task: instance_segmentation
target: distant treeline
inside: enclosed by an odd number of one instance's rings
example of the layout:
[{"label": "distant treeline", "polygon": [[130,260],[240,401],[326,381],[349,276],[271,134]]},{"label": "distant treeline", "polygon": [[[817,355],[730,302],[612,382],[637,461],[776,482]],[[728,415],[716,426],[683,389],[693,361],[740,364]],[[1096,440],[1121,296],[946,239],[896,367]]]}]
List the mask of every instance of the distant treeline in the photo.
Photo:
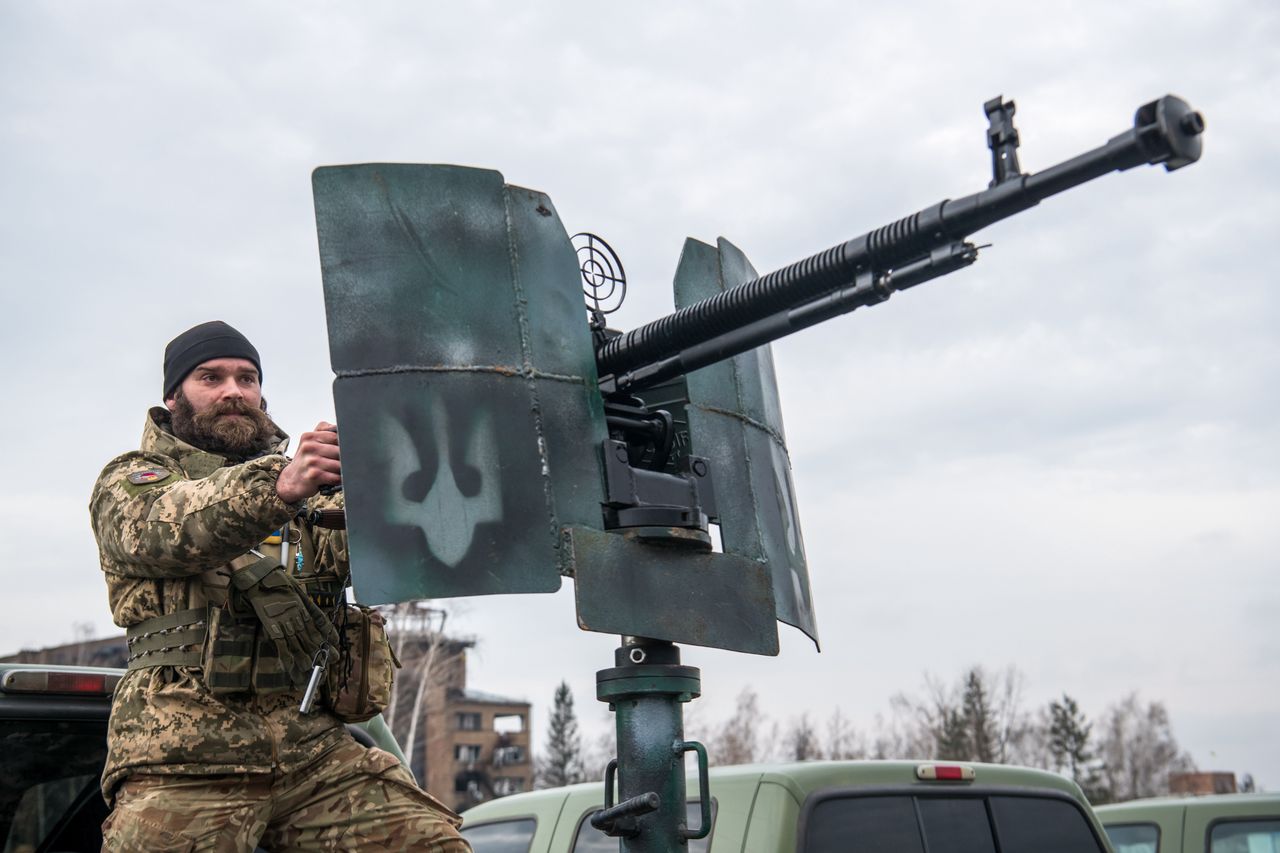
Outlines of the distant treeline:
[{"label": "distant treeline", "polygon": [[919,694],[898,693],[890,699],[890,713],[878,716],[871,730],[857,730],[837,706],[824,719],[807,711],[784,721],[770,719],[759,708],[757,693],[749,686],[740,693],[734,713],[726,721],[687,734],[705,741],[714,764],[733,764],[754,762],[874,758],[938,759],[1026,765],[1054,770],[1074,779],[1095,804],[1168,794],[1170,774],[1195,771],[1193,760],[1177,744],[1165,706],[1159,701],[1141,702],[1135,692],[1109,706],[1098,719],[1090,720],[1067,693],[1040,708],[1026,709],[1021,700],[1023,676],[1014,667],[997,674],[975,665],[950,684],[930,676]]},{"label": "distant treeline", "polygon": [[[931,759],[1016,764],[1053,770],[1075,780],[1095,805],[1168,794],[1170,775],[1196,771],[1193,760],[1177,743],[1164,705],[1158,701],[1142,702],[1135,692],[1108,706],[1097,719],[1089,719],[1072,696],[1065,694],[1042,707],[1029,709],[1022,702],[1023,675],[1014,667],[997,673],[973,665],[951,683],[927,675],[921,693],[899,693],[890,698],[888,715],[878,715],[872,728],[860,731],[837,706],[824,717],[808,710],[783,721],[772,719],[760,709],[757,692],[748,685],[738,696],[735,710],[726,721],[706,723],[691,705],[686,716],[686,736],[706,744],[713,765],[834,759]],[[556,693],[547,750],[539,750],[539,782],[543,786],[593,778],[613,754],[611,732],[586,748],[581,743],[567,685],[562,682]]]}]

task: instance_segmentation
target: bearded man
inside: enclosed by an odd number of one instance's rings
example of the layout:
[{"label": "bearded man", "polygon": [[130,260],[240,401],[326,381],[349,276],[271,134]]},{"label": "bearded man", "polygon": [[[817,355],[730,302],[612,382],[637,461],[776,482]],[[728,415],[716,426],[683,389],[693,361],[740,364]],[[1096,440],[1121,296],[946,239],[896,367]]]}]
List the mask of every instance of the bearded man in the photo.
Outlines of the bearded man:
[{"label": "bearded man", "polygon": [[343,655],[334,615],[347,610],[345,591],[349,576],[345,532],[312,526],[318,510],[341,508],[341,494],[326,498],[320,490],[342,481],[337,429],[324,421],[302,435],[292,460],[284,455],[288,440],[266,413],[259,353],[241,333],[219,320],[196,326],[169,342],[164,359],[163,406],[149,410],[140,447],[108,463],[95,486],[89,507],[115,623],[126,629],[130,661],[113,699],[102,791],[113,810],[104,825],[104,850],[186,850],[424,850],[463,853],[471,849],[458,833],[459,817],[420,788],[393,755],[358,744],[330,708],[303,708],[328,661]]}]

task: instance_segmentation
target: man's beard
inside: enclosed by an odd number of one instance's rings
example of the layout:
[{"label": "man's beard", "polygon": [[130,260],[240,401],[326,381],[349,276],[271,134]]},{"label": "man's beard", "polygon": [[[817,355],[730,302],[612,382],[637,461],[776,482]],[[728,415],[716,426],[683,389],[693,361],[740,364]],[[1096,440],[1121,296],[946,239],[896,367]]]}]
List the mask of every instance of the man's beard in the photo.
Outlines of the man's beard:
[{"label": "man's beard", "polygon": [[[262,408],[255,408],[238,399],[231,399],[212,404],[207,410],[197,413],[179,389],[176,395],[171,421],[173,434],[180,439],[202,450],[224,456],[247,457],[269,450],[278,439],[279,429],[265,412],[265,399]],[[229,414],[237,414],[243,417],[221,417]]]}]

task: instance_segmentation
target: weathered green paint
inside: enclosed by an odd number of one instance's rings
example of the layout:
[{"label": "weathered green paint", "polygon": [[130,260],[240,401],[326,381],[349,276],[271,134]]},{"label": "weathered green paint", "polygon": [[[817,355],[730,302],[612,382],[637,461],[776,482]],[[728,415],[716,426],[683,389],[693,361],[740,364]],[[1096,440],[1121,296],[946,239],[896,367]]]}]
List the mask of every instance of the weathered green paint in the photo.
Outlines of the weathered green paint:
[{"label": "weathered green paint", "polygon": [[[338,418],[341,430],[354,585],[362,601],[376,603],[480,594],[555,591],[562,575],[575,574],[579,625],[588,630],[649,637],[763,654],[777,654],[776,618],[816,635],[773,371],[767,347],[737,357],[650,393],[671,404],[682,432],[678,449],[710,458],[726,553],[717,555],[633,542],[603,531],[601,445],[607,435],[575,251],[547,195],[504,184],[499,172],[448,166],[367,164],[317,169],[313,181]],[[755,276],[744,256],[724,240],[718,249],[689,240],[675,277],[678,305],[701,299]]]},{"label": "weathered green paint", "polygon": [[[919,761],[820,761],[782,764],[756,764],[711,768],[710,791],[716,814],[709,842],[690,842],[686,850],[743,853],[796,853],[801,809],[809,798],[836,789],[856,794],[877,790],[883,793],[963,792],[973,784],[993,790],[1003,789],[1009,794],[1033,804],[1046,798],[1065,795],[1078,803],[1089,825],[1099,838],[1095,853],[1101,853],[1103,833],[1076,784],[1056,773],[1012,766],[965,764],[977,770],[974,783],[924,782],[915,776]],[[581,819],[602,804],[604,792],[599,780],[561,788],[544,789],[490,800],[464,812],[463,834],[477,827],[531,819],[537,824],[528,847],[529,853],[571,853]],[[971,843],[975,838],[967,830],[947,839],[957,845]],[[696,798],[697,782],[692,775],[686,777],[687,798]],[[1055,849],[1047,837],[1045,849]]]},{"label": "weathered green paint", "polygon": [[1132,849],[1143,849],[1151,853],[1200,853],[1207,850],[1218,850],[1224,843],[1213,844],[1212,829],[1227,823],[1222,829],[1229,830],[1232,824],[1268,822],[1271,835],[1280,830],[1280,793],[1241,793],[1144,799],[1095,807],[1095,813],[1111,838],[1113,847],[1123,851],[1122,841],[1126,834],[1140,828],[1158,829],[1158,847],[1132,845]]},{"label": "weathered green paint", "polygon": [[595,450],[606,435],[590,336],[586,326],[576,256],[550,200],[541,193],[505,185],[499,172],[448,166],[369,164],[316,169],[313,180],[338,420],[341,428],[348,521],[357,594],[367,603],[480,594],[555,591],[568,564],[560,529],[569,524],[601,526],[602,474]]},{"label": "weathered green paint", "polygon": [[[715,482],[724,552],[764,563],[770,573],[777,618],[800,629],[817,643],[816,624],[770,346],[763,346],[687,375],[687,419],[692,453],[709,459]],[[740,250],[722,237],[717,248],[693,239],[686,240],[675,277],[675,306],[681,308],[758,277],[756,272]]]},{"label": "weathered green paint", "polygon": [[760,562],[740,556],[642,544],[616,534],[575,527],[568,534],[575,576],[575,590],[579,625],[585,630],[638,636],[764,655],[777,655],[779,647],[769,572]]},{"label": "weathered green paint", "polygon": [[[681,836],[686,829],[686,786],[683,757],[685,744],[683,732],[682,704],[700,695],[700,674],[698,668],[679,665],[679,650],[669,644],[645,640],[626,644],[615,653],[617,666],[597,672],[597,699],[608,703],[615,713],[617,753],[617,780],[618,804],[651,792],[658,794],[658,809],[632,819],[636,833],[620,839],[623,853],[677,853],[687,847]],[[638,662],[626,663],[635,650],[645,655]]]}]

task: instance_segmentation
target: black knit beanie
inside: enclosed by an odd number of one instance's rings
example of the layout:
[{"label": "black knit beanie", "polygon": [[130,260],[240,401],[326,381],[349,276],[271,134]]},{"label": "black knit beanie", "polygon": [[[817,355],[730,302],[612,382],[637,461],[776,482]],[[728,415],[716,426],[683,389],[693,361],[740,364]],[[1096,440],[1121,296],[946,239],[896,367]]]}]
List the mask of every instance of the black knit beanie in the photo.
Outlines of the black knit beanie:
[{"label": "black knit beanie", "polygon": [[211,321],[196,326],[184,332],[172,340],[166,347],[163,368],[163,400],[170,398],[189,373],[203,362],[218,358],[242,358],[251,361],[258,370],[261,382],[262,371],[258,352],[245,336],[225,322]]}]

